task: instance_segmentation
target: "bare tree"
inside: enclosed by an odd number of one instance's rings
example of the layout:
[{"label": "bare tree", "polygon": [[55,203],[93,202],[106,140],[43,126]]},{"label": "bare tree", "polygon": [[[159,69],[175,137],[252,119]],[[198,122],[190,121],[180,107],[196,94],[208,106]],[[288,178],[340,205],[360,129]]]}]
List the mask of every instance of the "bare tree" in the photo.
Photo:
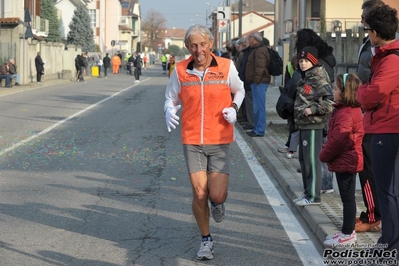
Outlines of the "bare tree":
[{"label": "bare tree", "polygon": [[153,51],[158,51],[158,44],[164,44],[163,39],[164,41],[164,33],[166,29],[166,23],[167,21],[162,14],[152,9],[147,13],[147,15],[143,21],[142,30],[144,34],[143,39],[143,45],[153,49]]}]

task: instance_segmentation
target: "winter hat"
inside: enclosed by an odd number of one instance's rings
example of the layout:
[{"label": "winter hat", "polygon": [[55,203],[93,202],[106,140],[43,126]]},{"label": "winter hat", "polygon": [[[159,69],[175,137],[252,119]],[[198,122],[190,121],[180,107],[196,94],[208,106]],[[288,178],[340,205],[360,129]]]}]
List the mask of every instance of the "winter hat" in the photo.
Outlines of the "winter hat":
[{"label": "winter hat", "polygon": [[312,64],[314,66],[318,64],[318,52],[316,48],[315,47],[307,46],[303,48],[298,55],[298,60],[302,59],[306,59],[310,61]]}]

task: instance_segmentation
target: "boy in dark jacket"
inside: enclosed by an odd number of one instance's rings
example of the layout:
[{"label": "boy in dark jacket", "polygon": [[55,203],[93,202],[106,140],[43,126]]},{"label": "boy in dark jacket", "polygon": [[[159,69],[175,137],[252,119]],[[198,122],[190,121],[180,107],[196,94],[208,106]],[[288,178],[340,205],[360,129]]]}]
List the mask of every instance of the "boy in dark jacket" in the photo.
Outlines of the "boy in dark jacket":
[{"label": "boy in dark jacket", "polygon": [[294,119],[299,128],[299,160],[301,168],[303,182],[304,192],[300,198],[293,200],[297,206],[319,205],[321,200],[320,193],[321,189],[322,169],[321,163],[318,157],[322,147],[323,139],[323,130],[327,121],[328,114],[332,112],[333,106],[333,102],[332,87],[327,73],[323,66],[318,65],[318,52],[315,47],[307,46],[302,49],[298,55],[300,70],[303,79],[299,83],[294,105]]}]

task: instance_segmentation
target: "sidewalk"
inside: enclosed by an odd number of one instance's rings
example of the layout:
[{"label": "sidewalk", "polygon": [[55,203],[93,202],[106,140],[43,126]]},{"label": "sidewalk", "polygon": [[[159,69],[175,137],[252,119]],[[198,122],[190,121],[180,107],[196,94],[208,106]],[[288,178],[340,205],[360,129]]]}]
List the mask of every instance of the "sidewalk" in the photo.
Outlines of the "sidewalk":
[{"label": "sidewalk", "polygon": [[[277,149],[283,147],[287,140],[288,136],[288,132],[286,126],[286,120],[281,119],[276,112],[275,107],[278,98],[280,94],[279,87],[270,85],[266,93],[267,104],[267,125],[265,137],[256,137],[252,138],[246,135],[245,132],[239,124],[236,126],[245,137],[248,142],[254,147],[259,158],[272,173],[284,190],[289,199],[294,199],[300,197],[303,191],[302,186],[302,175],[296,171],[300,166],[296,152],[293,159],[287,159],[285,153],[279,153]],[[335,178],[334,179],[334,188],[335,192],[330,194],[322,194],[322,204],[318,206],[310,206],[302,207],[296,206],[311,229],[316,235],[322,244],[324,242],[326,235],[334,234],[339,231],[342,224],[342,210],[343,208]],[[357,243],[362,245],[369,244],[375,244],[380,236],[380,233],[373,233],[367,232],[365,233],[357,233]],[[358,183],[356,188],[357,218],[360,212],[365,210],[362,197],[362,193]]]}]

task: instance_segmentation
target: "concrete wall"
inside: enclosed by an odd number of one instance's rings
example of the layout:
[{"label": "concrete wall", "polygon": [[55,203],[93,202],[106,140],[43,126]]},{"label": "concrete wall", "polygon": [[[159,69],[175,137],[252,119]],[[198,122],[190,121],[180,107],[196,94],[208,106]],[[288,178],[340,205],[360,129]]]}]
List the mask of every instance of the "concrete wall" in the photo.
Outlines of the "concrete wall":
[{"label": "concrete wall", "polygon": [[6,43],[15,44],[16,48],[15,54],[11,54],[5,59],[15,58],[16,62],[17,70],[21,78],[21,84],[28,84],[36,81],[35,57],[37,56],[37,52],[41,52],[42,59],[46,62],[44,66],[45,70],[45,74],[42,79],[45,81],[47,79],[71,79],[75,71],[74,60],[77,54],[81,54],[82,52],[81,47],[76,47],[68,44],[67,49],[63,43],[47,43],[44,41],[38,41],[30,38],[25,40],[23,36],[25,29],[23,25],[17,25],[13,30],[7,29],[3,34],[3,29],[1,33],[2,35],[1,42]]}]

